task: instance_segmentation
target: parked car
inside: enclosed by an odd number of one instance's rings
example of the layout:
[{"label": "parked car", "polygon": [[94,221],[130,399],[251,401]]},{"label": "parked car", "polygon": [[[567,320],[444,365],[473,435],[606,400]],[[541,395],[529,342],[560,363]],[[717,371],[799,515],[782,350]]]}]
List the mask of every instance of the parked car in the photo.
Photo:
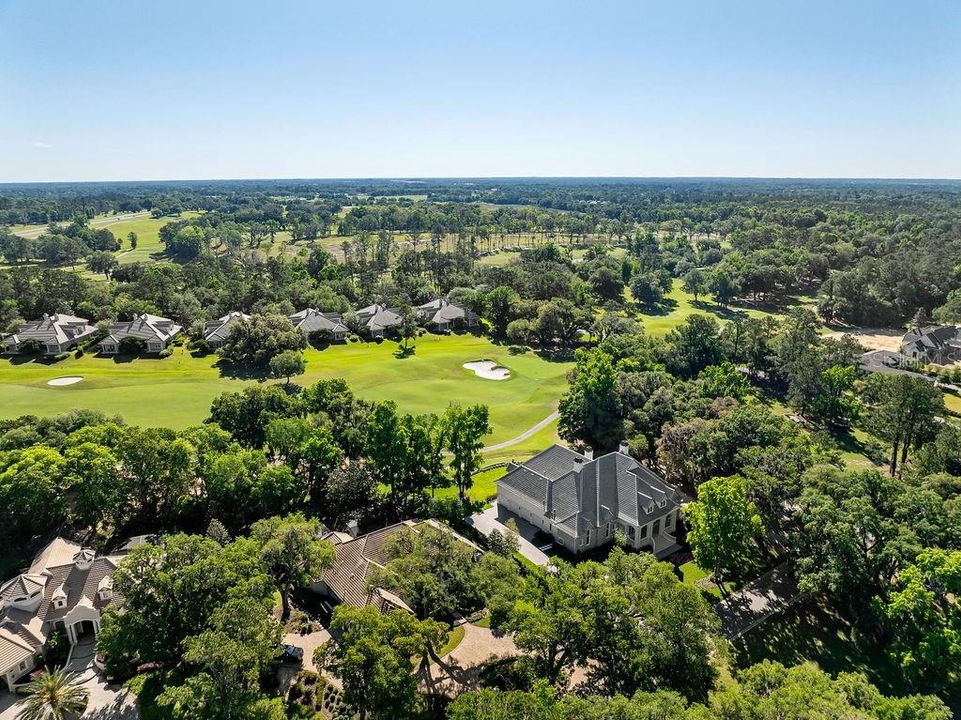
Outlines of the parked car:
[{"label": "parked car", "polygon": [[281,645],[283,653],[281,657],[281,663],[298,664],[302,664],[304,655],[304,649],[287,643]]}]

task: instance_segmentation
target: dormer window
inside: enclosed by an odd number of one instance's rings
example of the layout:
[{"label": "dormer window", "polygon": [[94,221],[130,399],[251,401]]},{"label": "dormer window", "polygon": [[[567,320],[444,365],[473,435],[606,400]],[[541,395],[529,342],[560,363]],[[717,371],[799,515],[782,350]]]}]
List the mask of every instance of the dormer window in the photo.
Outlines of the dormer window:
[{"label": "dormer window", "polygon": [[62,609],[66,606],[66,602],[65,598],[58,598],[54,600],[54,607],[58,609]]}]

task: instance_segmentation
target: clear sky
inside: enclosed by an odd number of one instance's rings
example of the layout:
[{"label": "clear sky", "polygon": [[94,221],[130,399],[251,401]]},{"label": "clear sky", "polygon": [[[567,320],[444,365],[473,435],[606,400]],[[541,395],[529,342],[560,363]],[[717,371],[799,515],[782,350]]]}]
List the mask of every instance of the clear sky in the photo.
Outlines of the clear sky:
[{"label": "clear sky", "polygon": [[0,181],[297,177],[552,176],[961,177],[961,0],[623,0],[468,1],[174,0],[0,0]]}]

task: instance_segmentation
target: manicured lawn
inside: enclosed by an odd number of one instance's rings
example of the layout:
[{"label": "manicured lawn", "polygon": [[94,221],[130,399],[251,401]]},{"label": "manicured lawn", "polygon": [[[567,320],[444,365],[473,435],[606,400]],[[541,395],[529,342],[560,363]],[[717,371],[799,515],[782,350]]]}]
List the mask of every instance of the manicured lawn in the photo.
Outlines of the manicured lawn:
[{"label": "manicured lawn", "polygon": [[704,314],[713,316],[723,323],[733,318],[740,313],[753,317],[776,316],[783,314],[764,309],[746,306],[742,307],[734,306],[724,309],[714,303],[709,296],[702,296],[696,304],[693,296],[682,289],[680,281],[674,280],[671,292],[666,295],[665,301],[660,308],[643,310],[639,314],[639,318],[647,334],[657,337],[665,335],[693,314]]},{"label": "manicured lawn", "polygon": [[[164,246],[159,237],[159,229],[165,225],[178,220],[191,218],[199,216],[200,212],[188,211],[177,217],[164,217],[157,219],[151,217],[139,218],[127,221],[116,222],[106,226],[121,243],[121,249],[117,257],[122,265],[140,261],[150,261],[152,255],[163,253]],[[127,237],[130,232],[135,232],[138,237],[138,245],[136,250],[131,251]]]},{"label": "manicured lawn", "polygon": [[445,644],[437,650],[437,655],[440,657],[444,657],[454,650],[463,640],[466,632],[464,625],[458,625],[449,631],[447,640]]},{"label": "manicured lawn", "polygon": [[961,397],[958,396],[951,393],[943,393],[945,405],[950,412],[961,415]]},{"label": "manicured lawn", "polygon": [[[515,437],[553,412],[566,386],[566,375],[571,363],[547,361],[532,353],[516,356],[485,338],[470,335],[443,337],[430,335],[417,339],[415,353],[404,359],[395,359],[396,342],[342,344],[306,352],[307,373],[296,381],[305,386],[321,378],[344,377],[359,396],[373,400],[395,400],[401,410],[413,413],[442,413],[450,403],[488,404],[494,433],[484,440],[489,445]],[[216,366],[217,356],[193,357],[183,348],[177,348],[171,357],[163,359],[139,358],[127,363],[90,354],[54,363],[0,359],[0,418],[11,418],[26,414],[49,415],[75,408],[89,408],[122,415],[129,423],[180,428],[201,422],[207,415],[211,401],[222,392],[241,389],[247,381],[224,376]],[[505,381],[485,380],[462,368],[464,362],[488,358],[511,369],[512,377]],[[46,384],[51,378],[79,374],[85,380],[72,386],[51,387]]]}]

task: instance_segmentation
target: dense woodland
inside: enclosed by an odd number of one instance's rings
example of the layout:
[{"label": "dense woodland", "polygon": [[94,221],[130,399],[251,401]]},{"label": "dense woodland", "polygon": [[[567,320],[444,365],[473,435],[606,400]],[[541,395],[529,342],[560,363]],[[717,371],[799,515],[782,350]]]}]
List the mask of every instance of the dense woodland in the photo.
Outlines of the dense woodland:
[{"label": "dense woodland", "polygon": [[[316,662],[341,681],[343,716],[496,720],[866,718],[936,720],[957,706],[961,644],[961,430],[940,389],[915,374],[864,374],[856,341],[824,337],[823,323],[899,327],[921,310],[942,321],[961,321],[961,185],[857,182],[488,181],[207,183],[8,187],[0,197],[0,221],[55,224],[33,240],[0,230],[0,310],[5,328],[45,313],[69,312],[100,322],[147,311],[175,318],[198,340],[203,322],[235,309],[251,313],[221,352],[223,361],[288,379],[220,396],[203,424],[181,431],[138,427],[89,411],[0,422],[0,542],[8,575],[43,541],[59,531],[105,548],[132,534],[156,533],[163,541],[134,550],[115,578],[125,609],[107,616],[100,642],[111,675],[131,681],[152,718],[311,718],[318,677],[282,698],[273,684],[282,627],[296,611],[298,591],[332,561],[320,527],[373,529],[403,518],[433,516],[470,535],[463,519],[478,508],[468,494],[489,426],[485,406],[451,407],[443,417],[405,414],[392,402],[369,403],[338,379],[300,387],[276,360],[304,346],[283,315],[307,306],[342,313],[372,301],[407,308],[441,294],[475,309],[492,339],[576,362],[560,405],[560,435],[569,443],[606,453],[626,440],[632,454],[692,497],[684,515],[691,554],[725,594],[787,557],[795,560],[801,588],[850,626],[859,646],[892,670],[895,679],[880,690],[855,669],[832,676],[810,664],[737,666],[704,592],[680,581],[673,565],[615,547],[604,557],[559,560],[551,573],[516,561],[511,536],[486,540],[479,560],[440,532],[406,536],[396,543],[379,583],[412,601],[413,615],[338,607],[329,622],[335,638],[318,651]],[[488,668],[478,688],[448,701],[421,691],[417,672],[444,644],[453,619],[484,611],[494,631],[511,634],[523,656]],[[105,258],[131,242],[86,223],[98,213],[145,211],[164,217],[163,253],[148,263],[115,264]],[[703,308],[660,338],[645,332],[641,311],[657,311],[676,282]],[[505,247],[513,248],[506,264],[481,262]],[[437,499],[436,490],[456,485],[458,499]],[[744,307],[773,311],[764,318],[747,316]],[[98,278],[71,268],[84,263]]]}]

